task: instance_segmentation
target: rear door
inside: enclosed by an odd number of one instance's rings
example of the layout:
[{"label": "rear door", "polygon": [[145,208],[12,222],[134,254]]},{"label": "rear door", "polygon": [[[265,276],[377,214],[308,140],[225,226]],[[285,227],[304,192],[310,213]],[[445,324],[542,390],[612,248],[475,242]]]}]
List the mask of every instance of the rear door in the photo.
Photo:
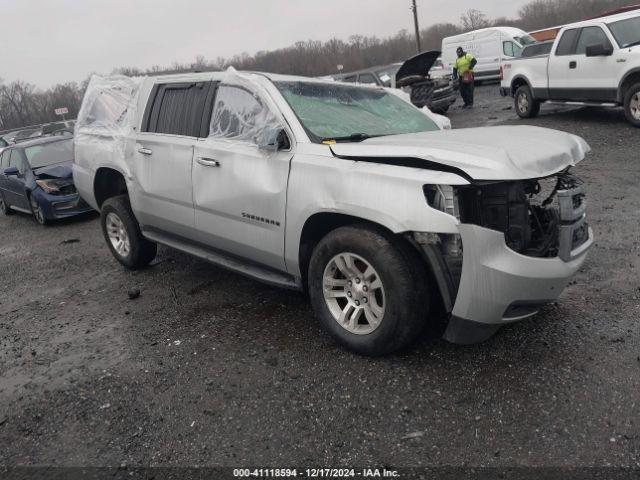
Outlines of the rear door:
[{"label": "rear door", "polygon": [[193,192],[191,171],[194,147],[201,135],[203,113],[211,87],[211,82],[158,83],[152,90],[146,109],[141,130],[136,139],[133,163],[139,191],[135,197],[134,209],[139,220],[145,228],[151,227],[166,232],[184,236],[189,236],[194,226]]},{"label": "rear door", "polygon": [[293,156],[291,145],[278,151],[270,151],[259,146],[263,134],[282,128],[267,100],[256,93],[251,86],[222,85],[217,88],[209,137],[196,145],[193,167],[195,222],[201,241],[212,247],[281,271],[285,271],[284,254],[284,235],[287,186],[290,162]]}]

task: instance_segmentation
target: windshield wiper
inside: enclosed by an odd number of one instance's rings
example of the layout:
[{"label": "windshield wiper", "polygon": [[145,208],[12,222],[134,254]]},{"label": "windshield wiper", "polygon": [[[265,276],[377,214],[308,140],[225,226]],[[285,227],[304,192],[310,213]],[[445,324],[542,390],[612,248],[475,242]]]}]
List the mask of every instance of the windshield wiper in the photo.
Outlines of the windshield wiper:
[{"label": "windshield wiper", "polygon": [[382,135],[371,135],[364,133],[355,133],[347,136],[337,137],[331,137],[322,139],[322,143],[343,142],[360,142],[370,138],[381,136]]},{"label": "windshield wiper", "polygon": [[640,45],[640,40],[636,41],[624,46],[623,48],[629,48],[635,46]]}]

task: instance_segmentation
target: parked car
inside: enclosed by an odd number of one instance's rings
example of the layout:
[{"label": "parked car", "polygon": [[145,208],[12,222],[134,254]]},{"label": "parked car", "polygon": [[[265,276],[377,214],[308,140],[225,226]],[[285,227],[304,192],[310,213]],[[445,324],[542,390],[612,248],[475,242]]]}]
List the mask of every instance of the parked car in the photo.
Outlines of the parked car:
[{"label": "parked car", "polygon": [[1,174],[0,175],[0,209],[6,216],[16,211],[31,214],[38,223],[44,225],[52,220],[69,217],[90,211],[91,207],[82,200],[76,190],[72,180],[73,142],[71,138],[51,137],[27,141],[5,148],[0,155]]},{"label": "parked car", "polygon": [[390,87],[395,88],[394,81],[395,75],[402,65],[402,63],[395,63],[385,66],[377,66],[357,71],[339,74],[332,77],[334,80],[349,83],[358,83],[368,85],[375,85],[385,87]]},{"label": "parked car", "polygon": [[451,71],[457,57],[456,50],[459,46],[474,55],[478,62],[474,69],[476,80],[498,80],[500,75],[500,66],[502,62],[518,57],[525,46],[537,42],[534,38],[522,30],[510,27],[493,27],[473,31],[442,39],[442,57],[444,63]]},{"label": "parked car", "polygon": [[446,113],[451,106],[458,100],[458,84],[452,80],[452,76],[442,75],[432,77],[431,72],[441,53],[437,51],[430,51],[419,54],[405,61],[396,74],[395,84],[399,87],[409,89],[411,102],[419,108],[426,107],[437,113]]},{"label": "parked car", "polygon": [[590,106],[623,106],[628,122],[640,128],[640,12],[636,11],[572,24],[563,28],[554,42],[550,55],[514,60],[503,65],[501,93],[515,97],[516,113],[523,118],[538,116],[542,102],[566,103]]},{"label": "parked car", "polygon": [[411,96],[411,101],[419,108],[426,107],[437,113],[446,113],[452,104],[456,102],[458,96],[457,85],[452,80],[450,71],[447,75],[440,69],[436,68],[434,76],[432,74],[440,56],[440,51],[423,52],[403,63],[394,64],[384,67],[375,67],[368,69],[334,76],[335,80],[348,83],[356,83],[406,89]]},{"label": "parked car", "polygon": [[590,147],[578,136],[536,127],[513,126],[442,130],[421,111],[383,88],[264,73],[241,73],[230,71],[136,78],[92,78],[76,126],[74,179],[79,192],[100,214],[105,241],[116,260],[129,269],[143,268],[154,259],[158,242],[268,283],[307,292],[321,325],[343,345],[361,354],[382,355],[410,344],[429,322],[436,322],[436,304],[442,304],[447,316],[446,340],[466,344],[484,340],[506,324],[533,316],[543,304],[554,301],[583,263],[594,238],[586,220],[585,185],[568,171],[584,158]]}]

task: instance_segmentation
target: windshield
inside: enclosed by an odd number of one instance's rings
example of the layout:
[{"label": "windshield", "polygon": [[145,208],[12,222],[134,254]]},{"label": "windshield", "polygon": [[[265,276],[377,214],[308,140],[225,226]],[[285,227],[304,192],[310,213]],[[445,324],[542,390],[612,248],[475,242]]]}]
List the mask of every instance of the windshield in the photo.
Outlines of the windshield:
[{"label": "windshield", "polygon": [[526,35],[518,36],[514,37],[515,40],[523,46],[529,45],[537,42],[537,40],[533,37],[531,35],[525,34]]},{"label": "windshield", "polygon": [[69,139],[51,143],[36,145],[24,148],[24,152],[29,163],[33,169],[65,162],[73,161],[73,141]]},{"label": "windshield", "polygon": [[385,87],[391,87],[392,79],[397,73],[401,65],[395,65],[382,69],[376,72],[380,80]]},{"label": "windshield", "polygon": [[287,101],[314,142],[319,143],[324,139],[334,139],[357,135],[361,137],[390,135],[440,130],[436,124],[419,110],[398,97],[380,89],[357,87],[348,85],[302,82],[276,82],[277,87]]},{"label": "windshield", "polygon": [[640,16],[628,19],[610,24],[609,27],[616,40],[621,48],[625,48],[640,43]]}]

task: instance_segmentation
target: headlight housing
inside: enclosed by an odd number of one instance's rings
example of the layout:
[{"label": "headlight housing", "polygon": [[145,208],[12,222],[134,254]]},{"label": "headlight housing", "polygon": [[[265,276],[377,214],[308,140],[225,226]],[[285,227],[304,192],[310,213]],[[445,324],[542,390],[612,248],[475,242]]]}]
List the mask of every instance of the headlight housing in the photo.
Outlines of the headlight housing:
[{"label": "headlight housing", "polygon": [[36,180],[36,184],[46,193],[56,195],[64,194],[65,195],[75,193],[75,188],[73,182],[69,180],[57,179],[48,179],[44,180]]}]

